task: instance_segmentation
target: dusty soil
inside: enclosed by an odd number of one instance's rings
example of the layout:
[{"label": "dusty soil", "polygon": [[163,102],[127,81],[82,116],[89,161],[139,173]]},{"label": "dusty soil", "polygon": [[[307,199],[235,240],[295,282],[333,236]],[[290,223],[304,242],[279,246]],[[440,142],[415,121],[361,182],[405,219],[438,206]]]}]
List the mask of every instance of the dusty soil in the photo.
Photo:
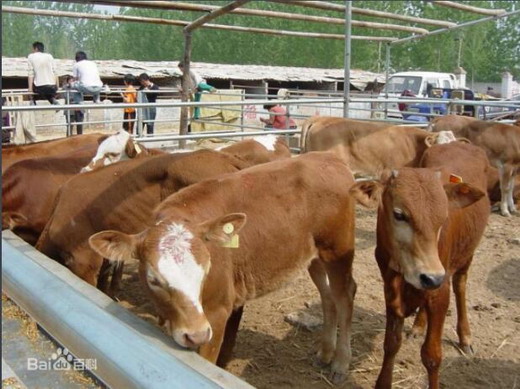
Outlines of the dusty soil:
[{"label": "dusty soil", "polygon": [[[454,345],[457,341],[455,305],[452,297],[443,337],[444,357],[441,374],[441,387],[462,389],[485,388],[520,388],[520,217],[505,218],[492,214],[485,235],[475,256],[470,272],[468,287],[468,304],[475,356],[463,356]],[[312,353],[319,336],[319,328],[312,332],[284,321],[286,314],[301,312],[320,318],[321,310],[318,293],[307,274],[300,274],[292,284],[277,292],[251,302],[246,306],[239,333],[233,359],[226,369],[258,388],[304,388],[323,389],[333,387],[327,378],[327,372],[312,366]],[[358,285],[353,322],[352,350],[353,354],[349,378],[342,388],[373,388],[382,360],[385,319],[382,281],[373,254],[375,246],[375,212],[359,209],[357,213],[356,252],[354,275]],[[423,388],[427,377],[420,358],[421,339],[405,339],[397,357],[394,372],[394,388]],[[120,303],[147,320],[154,322],[153,309],[139,284],[134,268],[129,267],[126,272]],[[405,321],[405,330],[410,328],[413,317]]]}]

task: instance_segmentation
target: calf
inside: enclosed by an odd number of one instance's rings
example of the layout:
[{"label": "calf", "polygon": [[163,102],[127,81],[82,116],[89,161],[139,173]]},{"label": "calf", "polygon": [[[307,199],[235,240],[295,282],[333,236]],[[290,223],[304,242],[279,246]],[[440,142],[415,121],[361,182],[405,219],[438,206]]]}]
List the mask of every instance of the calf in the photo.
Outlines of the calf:
[{"label": "calf", "polygon": [[352,264],[354,253],[354,203],[348,191],[354,180],[345,163],[328,153],[310,153],[305,155],[253,167],[240,172],[205,181],[182,190],[166,199],[156,210],[153,225],[132,236],[114,230],[101,232],[90,237],[90,245],[101,255],[123,260],[137,258],[140,262],[140,275],[153,300],[169,334],[183,347],[199,348],[199,353],[207,359],[222,365],[226,360],[234,342],[242,308],[246,301],[269,293],[292,279],[299,269],[307,268],[321,295],[324,315],[324,329],[319,357],[323,363],[331,364],[332,380],[340,382],[346,375],[351,357],[350,343],[353,302],[356,286],[352,276]]},{"label": "calf", "polygon": [[[23,160],[32,158],[58,156],[62,154],[66,154],[90,145],[97,147],[108,135],[96,133],[94,134],[79,135],[70,137],[24,145],[2,146],[2,174],[10,166],[16,162]],[[96,153],[94,148],[91,158]]]},{"label": "calf", "polygon": [[[94,233],[107,229],[118,229],[128,233],[134,233],[144,228],[150,223],[153,209],[170,194],[186,186],[217,175],[236,171],[243,167],[244,163],[228,155],[208,150],[202,150],[196,152],[156,156],[148,158],[128,160],[86,173],[77,175],[62,186],[50,219],[36,244],[36,248],[48,256],[66,265],[75,274],[91,284],[96,286],[103,262],[103,258],[91,250],[88,244],[88,238]],[[101,290],[113,296],[117,290],[122,269],[120,265],[111,284],[107,285],[110,268],[105,268],[98,285]]]},{"label": "calf", "polygon": [[238,142],[229,146],[218,148],[219,151],[232,155],[237,158],[241,159],[253,165],[265,163],[277,160],[291,157],[291,153],[287,144],[283,138],[271,134],[264,136],[260,136]]},{"label": "calf", "polygon": [[394,358],[400,347],[404,319],[420,308],[413,329],[414,334],[422,333],[427,322],[427,335],[421,350],[422,361],[427,370],[430,389],[439,388],[439,367],[442,359],[441,340],[444,322],[449,303],[450,277],[453,284],[457,308],[457,330],[461,349],[465,352],[471,352],[470,333],[467,315],[465,291],[468,270],[476,248],[483,234],[489,214],[489,201],[486,195],[486,169],[488,165],[485,153],[476,146],[457,142],[444,145],[437,145],[426,151],[421,164],[424,168],[404,168],[384,175],[382,183],[372,182],[357,183],[350,192],[366,205],[375,200],[379,202],[377,226],[377,244],[375,254],[383,279],[387,314],[383,364],[375,388],[391,388]]},{"label": "calf", "polygon": [[[501,193],[500,211],[502,215],[507,217],[516,212],[516,208],[513,197],[515,181],[515,177],[520,170],[520,127],[513,125],[492,122],[487,122],[473,119],[466,120],[466,124],[451,128],[457,137],[465,137],[472,143],[480,147],[486,151],[490,164],[498,169]],[[441,127],[450,122],[453,118],[449,116],[438,118],[433,130],[438,131]]]},{"label": "calf", "polygon": [[123,160],[134,158],[138,158],[153,155],[163,154],[161,150],[148,149],[134,141],[126,130],[120,130],[115,134],[108,137],[98,147],[96,154],[88,164],[80,171],[83,173]]}]

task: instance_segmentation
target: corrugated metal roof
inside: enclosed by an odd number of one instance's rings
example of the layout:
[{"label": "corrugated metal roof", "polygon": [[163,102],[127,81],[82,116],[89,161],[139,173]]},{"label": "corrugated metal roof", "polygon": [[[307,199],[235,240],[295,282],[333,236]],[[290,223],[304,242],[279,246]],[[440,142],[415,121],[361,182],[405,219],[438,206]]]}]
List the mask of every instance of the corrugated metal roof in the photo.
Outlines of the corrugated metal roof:
[{"label": "corrugated metal roof", "polygon": [[[277,66],[217,64],[194,62],[191,67],[206,79],[241,80],[264,80],[302,82],[326,82],[343,81],[344,69],[333,69]],[[135,75],[145,72],[153,78],[178,78],[181,74],[177,66],[178,61],[164,61],[156,62],[125,60],[105,60],[103,61],[95,61],[98,65],[101,78],[121,78],[124,74],[131,73]],[[2,57],[2,77],[27,78],[27,58],[19,58]],[[378,83],[384,83],[385,79],[384,75],[363,70],[351,69],[351,84],[363,90],[367,84],[377,79]],[[71,73],[74,60],[54,59],[58,75],[63,76]]]}]

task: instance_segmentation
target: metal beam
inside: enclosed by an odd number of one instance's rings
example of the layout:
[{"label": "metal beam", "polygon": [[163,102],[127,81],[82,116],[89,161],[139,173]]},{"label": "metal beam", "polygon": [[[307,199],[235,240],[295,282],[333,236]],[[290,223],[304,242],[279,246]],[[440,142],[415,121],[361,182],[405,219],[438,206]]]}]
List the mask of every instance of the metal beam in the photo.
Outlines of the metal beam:
[{"label": "metal beam", "polygon": [[[434,19],[420,18],[386,12],[366,9],[362,8],[352,7],[352,13],[356,14],[384,18],[399,20],[412,23],[420,23],[430,25],[448,27],[457,25],[454,23]],[[321,9],[341,12],[345,12],[345,6],[321,1],[291,0],[287,0],[288,3],[300,6]],[[275,1],[277,0],[270,0]]]},{"label": "metal beam", "polygon": [[431,1],[436,5],[448,7],[468,12],[476,13],[486,15],[499,15],[508,12],[504,9],[489,9],[476,7],[464,4],[462,4],[459,2],[445,1],[435,0]]},{"label": "metal beam", "polygon": [[495,20],[514,15],[520,14],[520,10],[514,10],[516,11],[506,12],[506,13],[494,16],[491,16],[480,19],[459,24],[454,27],[448,28],[444,28],[432,31],[425,35],[417,36],[416,35],[400,39],[395,40],[391,43],[392,45],[410,41],[419,39],[446,32],[447,31],[451,31],[470,26],[478,24],[489,21]]},{"label": "metal beam", "polygon": [[[7,13],[26,14],[39,16],[63,17],[106,20],[111,21],[159,24],[172,25],[184,27],[188,26],[191,22],[180,20],[153,18],[133,16],[116,15],[94,14],[64,11],[60,11],[37,9],[18,7],[2,6],[2,11]],[[201,28],[224,30],[241,32],[245,32],[284,36],[344,40],[344,34],[333,34],[279,30],[274,30],[270,29],[214,24],[204,24]],[[379,42],[390,42],[398,39],[389,37],[365,36],[356,36],[351,39],[358,40]]]},{"label": "metal beam", "polygon": [[348,119],[349,115],[349,110],[350,88],[350,78],[351,56],[351,27],[352,11],[351,13],[352,6],[350,0],[345,0],[345,41],[344,74],[344,86],[343,90],[344,98],[344,102],[343,117]]},{"label": "metal beam", "polygon": [[211,389],[233,388],[252,389],[250,385],[213,365],[196,354],[176,347],[173,339],[162,333],[159,328],[143,321],[73,274],[66,268],[37,251],[10,231],[2,231],[2,290],[54,338],[77,358],[96,360],[96,369],[92,372],[111,388],[182,389],[192,387]]},{"label": "metal beam", "polygon": [[210,13],[203,16],[197,19],[184,28],[185,32],[191,32],[196,29],[200,27],[210,21],[239,7],[250,1],[251,0],[236,0],[226,5],[210,12]]},{"label": "metal beam", "polygon": [[[89,0],[88,3],[107,5],[124,6],[137,8],[158,9],[184,10],[198,12],[210,12],[219,8],[218,6],[203,4],[197,4],[180,2],[152,1],[122,1],[114,0],[110,1],[98,0]],[[229,12],[234,15],[258,16],[261,17],[278,18],[288,20],[295,20],[344,25],[344,18],[336,18],[285,12],[281,12],[265,10],[241,8],[237,8]],[[407,26],[395,24],[371,22],[356,20],[352,20],[352,26],[363,28],[372,28],[386,30],[406,31],[421,34],[427,33],[429,31],[423,28]],[[70,2],[84,3],[84,0],[66,0]]]}]

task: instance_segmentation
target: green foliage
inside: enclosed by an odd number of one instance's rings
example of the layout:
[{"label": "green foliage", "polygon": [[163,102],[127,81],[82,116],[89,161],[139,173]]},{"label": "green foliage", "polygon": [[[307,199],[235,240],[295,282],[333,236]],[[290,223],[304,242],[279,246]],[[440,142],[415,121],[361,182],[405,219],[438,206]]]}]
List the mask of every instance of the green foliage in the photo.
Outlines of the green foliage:
[{"label": "green foliage", "polygon": [[[180,60],[184,51],[184,40],[181,26],[128,22],[113,22],[55,17],[38,17],[2,12],[3,29],[2,34],[3,55],[19,57],[29,54],[32,41],[41,40],[56,58],[72,58],[77,50],[85,50],[91,59],[131,59],[143,61]],[[459,46],[461,42],[461,66],[467,70],[469,80],[490,81],[498,80],[503,71],[507,70],[520,78],[520,30],[519,15],[509,18],[480,24],[470,27],[392,46],[392,68],[397,71],[416,69],[452,72],[457,65]],[[192,60],[201,62],[339,68],[344,64],[344,40],[293,37],[228,31],[204,28],[193,32]],[[422,1],[356,1],[352,6],[419,17],[460,22],[478,19],[482,16]],[[334,34],[344,34],[344,26],[340,24],[287,20],[271,17],[258,17],[227,14],[210,23],[277,30],[300,31]],[[352,68],[384,72],[385,43],[352,40]],[[245,7],[274,11],[340,18],[344,18],[343,13],[264,1],[252,1]],[[192,21],[201,16],[200,12],[135,8],[119,8],[121,15]],[[4,1],[2,5],[89,13],[101,11],[91,4],[66,3],[43,1]],[[407,37],[410,33],[366,28],[353,28],[352,35]],[[479,0],[464,2],[478,7],[514,10],[519,2]],[[400,21],[354,14],[353,19],[384,23],[412,25]],[[197,1],[202,4],[222,5],[223,1]],[[431,31],[440,27],[416,24]],[[343,6],[345,1],[332,1]]]}]

